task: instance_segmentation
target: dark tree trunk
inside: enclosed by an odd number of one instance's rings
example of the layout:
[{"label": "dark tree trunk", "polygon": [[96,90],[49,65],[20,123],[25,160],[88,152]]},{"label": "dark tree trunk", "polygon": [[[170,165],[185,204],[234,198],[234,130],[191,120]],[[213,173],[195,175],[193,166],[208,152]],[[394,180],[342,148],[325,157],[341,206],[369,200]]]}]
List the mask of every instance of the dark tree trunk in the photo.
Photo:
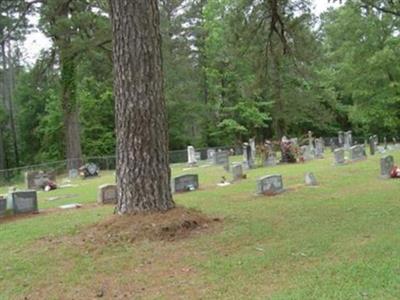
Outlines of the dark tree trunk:
[{"label": "dark tree trunk", "polygon": [[159,25],[159,14],[157,0],[110,0],[113,34],[114,90],[116,105],[117,166],[118,213],[123,214],[129,214],[148,211],[164,211],[174,207],[170,186],[170,173],[168,151],[168,131],[165,101],[163,87],[163,77],[161,55],[161,39]]},{"label": "dark tree trunk", "polygon": [[[61,74],[61,101],[63,114],[65,141],[65,147],[68,170],[80,168],[82,162],[82,154],[80,136],[79,113],[76,97],[76,69],[75,54],[72,50],[71,35],[73,34],[67,30],[63,35],[55,35],[54,38],[59,51]],[[61,19],[67,19],[71,11],[69,6],[71,1],[60,2],[57,16]]]},{"label": "dark tree trunk", "polygon": [[4,87],[6,91],[9,113],[9,120],[12,137],[13,148],[14,152],[15,166],[19,167],[19,155],[17,137],[17,133],[14,114],[13,92],[14,88],[13,77],[13,61],[11,55],[11,49],[9,43],[8,44],[9,49],[8,54],[9,52],[8,58],[6,52],[5,42],[2,43],[3,60],[4,80]]},{"label": "dark tree trunk", "polygon": [[79,168],[82,162],[82,157],[80,137],[79,115],[76,100],[75,63],[74,58],[65,53],[68,49],[60,49],[61,78],[62,98],[63,118],[64,122],[65,140],[67,164],[67,169],[70,170]]}]

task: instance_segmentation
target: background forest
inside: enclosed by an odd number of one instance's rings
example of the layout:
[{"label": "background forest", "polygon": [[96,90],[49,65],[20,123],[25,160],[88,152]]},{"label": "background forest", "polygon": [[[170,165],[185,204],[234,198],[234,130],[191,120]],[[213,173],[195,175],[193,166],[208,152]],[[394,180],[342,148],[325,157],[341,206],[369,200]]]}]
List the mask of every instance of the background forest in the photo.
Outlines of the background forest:
[{"label": "background forest", "polygon": [[[199,147],[239,144],[250,137],[277,139],[284,135],[301,136],[310,129],[318,136],[336,136],[338,130],[352,129],[355,136],[366,137],[371,134],[385,135],[389,138],[399,135],[400,125],[400,5],[388,0],[373,1],[361,0],[346,1],[340,8],[328,10],[318,18],[312,14],[312,2],[300,0],[160,0],[165,92],[168,107],[170,150],[183,149],[189,144]],[[113,155],[115,151],[114,116],[114,104],[112,87],[111,30],[106,0],[56,0],[38,1],[8,0],[0,2],[0,95],[2,99],[0,107],[0,169],[53,160],[91,156]],[[31,14],[39,17],[39,29],[53,41],[53,47],[43,52],[33,65],[25,64],[19,48],[31,29],[28,19]]]}]

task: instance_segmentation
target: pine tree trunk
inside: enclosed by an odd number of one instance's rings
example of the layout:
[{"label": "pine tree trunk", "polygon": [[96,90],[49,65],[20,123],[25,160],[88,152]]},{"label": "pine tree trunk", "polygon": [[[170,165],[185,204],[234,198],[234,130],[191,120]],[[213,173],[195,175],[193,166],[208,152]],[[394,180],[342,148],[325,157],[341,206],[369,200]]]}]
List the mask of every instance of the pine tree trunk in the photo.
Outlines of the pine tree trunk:
[{"label": "pine tree trunk", "polygon": [[[13,146],[14,153],[15,165],[17,168],[19,165],[19,155],[17,137],[17,132],[15,119],[14,114],[13,92],[14,88],[13,77],[13,61],[11,55],[12,55],[10,45],[8,42],[9,51],[8,52],[8,58],[5,52],[6,50],[5,44],[3,41],[2,45],[3,57],[3,64],[5,75],[5,80],[4,84],[6,89],[7,89],[7,93],[8,97],[7,97],[9,112],[9,120],[11,130]],[[8,69],[7,67],[8,64]]]},{"label": "pine tree trunk", "polygon": [[74,59],[65,53],[68,49],[60,49],[61,78],[62,98],[62,104],[64,121],[65,141],[67,164],[67,169],[70,170],[79,168],[82,163],[82,157],[80,137],[79,115],[76,100],[75,64]]},{"label": "pine tree trunk", "polygon": [[[61,98],[63,114],[66,157],[68,170],[80,168],[82,162],[82,155],[80,135],[79,114],[78,106],[76,96],[76,68],[75,55],[72,51],[71,38],[71,33],[66,32],[66,34],[55,36],[55,40],[60,54],[61,82]],[[70,11],[70,1],[60,3],[58,11],[58,16],[61,18],[68,18]]]},{"label": "pine tree trunk", "polygon": [[129,214],[148,211],[165,211],[174,207],[170,186],[170,173],[168,151],[168,130],[163,85],[163,77],[161,55],[161,38],[159,26],[160,22],[157,0],[110,0],[111,14],[113,33],[114,89],[116,105],[117,164],[118,213],[123,214]]}]

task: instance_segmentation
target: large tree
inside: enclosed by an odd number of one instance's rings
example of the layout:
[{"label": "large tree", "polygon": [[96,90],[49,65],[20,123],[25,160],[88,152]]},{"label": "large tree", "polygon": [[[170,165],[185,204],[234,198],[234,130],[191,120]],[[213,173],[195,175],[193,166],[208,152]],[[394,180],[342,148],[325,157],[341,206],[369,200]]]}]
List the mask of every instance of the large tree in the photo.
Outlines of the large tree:
[{"label": "large tree", "polygon": [[165,101],[164,97],[161,52],[160,20],[157,0],[110,0],[113,37],[114,90],[116,105],[117,165],[118,213],[123,214],[129,214],[147,211],[166,211],[174,206],[170,186],[170,173],[168,153],[168,131]]}]

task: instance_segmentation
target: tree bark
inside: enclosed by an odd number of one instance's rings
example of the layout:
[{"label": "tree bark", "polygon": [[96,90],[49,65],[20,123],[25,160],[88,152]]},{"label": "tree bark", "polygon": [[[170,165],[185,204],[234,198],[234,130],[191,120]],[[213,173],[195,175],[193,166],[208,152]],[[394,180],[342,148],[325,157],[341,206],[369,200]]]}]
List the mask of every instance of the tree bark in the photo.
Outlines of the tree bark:
[{"label": "tree bark", "polygon": [[[72,49],[71,37],[72,33],[70,31],[66,31],[62,34],[54,35],[55,42],[59,50],[61,74],[61,101],[63,113],[64,132],[65,140],[65,148],[68,170],[80,168],[82,161],[82,155],[80,135],[79,112],[76,97],[76,68],[75,55]],[[71,1],[60,2],[57,15],[61,21],[67,18],[71,12],[70,5],[69,7]],[[57,22],[56,17],[53,22]],[[57,24],[52,24],[53,26],[57,26]]]},{"label": "tree bark", "polygon": [[63,116],[65,137],[65,141],[67,164],[67,170],[78,169],[82,163],[82,156],[80,136],[79,116],[78,107],[76,101],[76,93],[75,70],[76,68],[74,58],[69,56],[66,52],[69,50],[60,48],[61,79],[62,99]]},{"label": "tree bark", "polygon": [[3,58],[4,81],[4,87],[7,91],[6,95],[7,95],[8,108],[9,112],[9,120],[12,137],[15,165],[17,168],[19,165],[19,156],[17,136],[17,131],[15,121],[14,113],[13,92],[14,88],[13,79],[13,61],[11,55],[12,55],[11,50],[9,43],[8,44],[9,49],[7,58],[5,42],[0,45],[2,46]]},{"label": "tree bark", "polygon": [[157,0],[110,0],[111,16],[113,31],[114,89],[116,108],[117,164],[117,175],[118,213],[123,214],[130,214],[149,211],[165,211],[174,207],[170,186],[170,173],[168,151],[168,131],[165,100],[163,86],[163,77],[161,55],[161,42],[159,14]]}]

